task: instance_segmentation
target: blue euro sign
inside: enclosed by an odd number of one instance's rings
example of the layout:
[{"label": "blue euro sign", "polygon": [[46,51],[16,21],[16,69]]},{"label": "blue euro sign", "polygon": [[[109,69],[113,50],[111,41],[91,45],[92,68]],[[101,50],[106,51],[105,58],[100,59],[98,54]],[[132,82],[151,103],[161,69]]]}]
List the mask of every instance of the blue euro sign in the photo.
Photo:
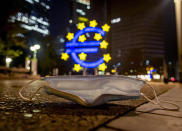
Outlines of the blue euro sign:
[{"label": "blue euro sign", "polygon": [[152,79],[152,72],[156,72],[156,70],[154,69],[152,70],[150,70],[149,73],[150,79]]},{"label": "blue euro sign", "polygon": [[94,68],[98,66],[103,63],[104,63],[104,60],[102,56],[99,60],[98,60],[94,62],[87,62],[80,60],[78,56],[77,57],[77,53],[96,53],[98,52],[101,41],[93,41],[79,42],[77,41],[79,37],[80,36],[86,33],[93,32],[101,34],[103,38],[105,35],[105,30],[104,32],[101,28],[93,27],[87,27],[85,28],[84,29],[77,32],[71,42],[67,42],[65,46],[67,48],[65,52],[69,54],[71,54],[71,55],[73,59],[76,63],[81,65],[82,67],[89,68]]}]

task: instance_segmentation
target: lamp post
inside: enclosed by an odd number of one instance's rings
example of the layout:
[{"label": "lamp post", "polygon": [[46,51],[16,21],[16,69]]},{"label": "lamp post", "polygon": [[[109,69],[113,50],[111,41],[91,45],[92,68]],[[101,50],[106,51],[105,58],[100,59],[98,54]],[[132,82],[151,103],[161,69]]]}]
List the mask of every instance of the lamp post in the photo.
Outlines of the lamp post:
[{"label": "lamp post", "polygon": [[32,46],[31,45],[30,49],[33,53],[33,56],[31,66],[32,75],[35,75],[33,76],[37,75],[37,58],[36,54],[37,56],[37,52],[40,48],[40,45],[37,44]]},{"label": "lamp post", "polygon": [[6,67],[8,67],[9,69],[10,65],[11,61],[12,63],[12,58],[6,57],[6,61],[5,59],[6,63]]},{"label": "lamp post", "polygon": [[178,51],[178,71],[177,78],[181,83],[182,81],[182,12],[181,14],[182,10],[182,0],[174,0],[175,4],[176,18],[177,35]]}]

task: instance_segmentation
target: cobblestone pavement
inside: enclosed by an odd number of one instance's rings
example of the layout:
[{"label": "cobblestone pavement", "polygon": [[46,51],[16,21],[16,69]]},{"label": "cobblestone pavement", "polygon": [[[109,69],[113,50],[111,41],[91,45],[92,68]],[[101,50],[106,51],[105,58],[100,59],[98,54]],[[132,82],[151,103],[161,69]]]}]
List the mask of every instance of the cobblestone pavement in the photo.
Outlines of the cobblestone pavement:
[{"label": "cobblestone pavement", "polygon": [[[0,131],[43,131],[41,130],[49,131],[47,130],[55,131],[59,130],[78,131],[97,130],[109,122],[117,118],[134,109],[140,105],[146,103],[146,99],[142,98],[135,100],[131,100],[111,102],[100,106],[90,108],[84,107],[67,100],[46,94],[43,87],[36,96],[34,103],[23,101],[18,95],[18,89],[30,80],[0,80]],[[175,84],[152,83],[149,83],[156,89],[158,95],[164,92],[177,85]],[[31,85],[33,86],[27,88],[23,93],[26,96],[28,96],[44,83],[42,81],[38,81]],[[153,94],[150,88],[145,87],[141,89],[143,92],[152,98]]]}]

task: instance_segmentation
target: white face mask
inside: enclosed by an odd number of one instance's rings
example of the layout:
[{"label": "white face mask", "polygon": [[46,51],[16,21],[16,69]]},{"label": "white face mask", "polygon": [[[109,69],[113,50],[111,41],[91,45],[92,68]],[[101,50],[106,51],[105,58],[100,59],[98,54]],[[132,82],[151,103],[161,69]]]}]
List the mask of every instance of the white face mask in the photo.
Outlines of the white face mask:
[{"label": "white face mask", "polygon": [[[158,99],[155,91],[153,87],[150,86],[153,90],[156,100],[156,102],[151,100],[144,94],[140,92],[141,88],[147,84],[146,82],[141,80],[127,77],[123,76],[60,76],[56,77],[47,77],[43,79],[47,83],[44,87],[48,95],[54,95],[68,99],[84,106],[94,106],[98,105],[103,104],[109,101],[120,100],[135,99],[140,98],[141,95],[149,101],[160,106],[162,108],[168,110],[178,110],[179,108],[178,106],[174,104],[169,102],[164,102],[171,104],[175,106],[175,108],[170,109],[172,108],[165,107],[161,105],[159,100]],[[27,86],[25,86],[20,89],[19,94],[22,99],[32,101],[32,98],[29,99],[22,96],[21,91]],[[40,88],[32,95],[32,97],[38,92]],[[35,81],[31,81],[28,85],[34,82]]]},{"label": "white face mask", "polygon": [[50,77],[43,79],[48,82],[49,86],[45,86],[47,94],[51,94],[66,98],[85,106],[93,106],[103,104],[109,101],[117,100],[134,99],[139,98],[140,96],[140,90],[145,84],[145,82],[141,80],[134,79],[122,76],[63,76],[59,77]]}]

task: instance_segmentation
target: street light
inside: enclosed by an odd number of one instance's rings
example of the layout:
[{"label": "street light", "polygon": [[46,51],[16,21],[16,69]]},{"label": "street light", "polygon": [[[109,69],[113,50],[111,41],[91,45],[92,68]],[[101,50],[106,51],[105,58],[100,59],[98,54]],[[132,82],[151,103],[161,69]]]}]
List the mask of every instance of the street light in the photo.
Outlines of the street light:
[{"label": "street light", "polygon": [[6,61],[5,59],[6,63],[6,67],[9,67],[11,62],[12,62],[12,58],[6,57]]},{"label": "street light", "polygon": [[31,46],[30,49],[33,53],[33,57],[31,65],[31,69],[32,73],[34,76],[37,75],[37,60],[36,56],[37,52],[40,48],[40,45],[38,44]]},{"label": "street light", "polygon": [[30,47],[31,52],[32,50],[34,54],[33,57],[34,58],[36,59],[37,50],[41,49],[40,48],[40,46],[41,45],[37,44]]}]

